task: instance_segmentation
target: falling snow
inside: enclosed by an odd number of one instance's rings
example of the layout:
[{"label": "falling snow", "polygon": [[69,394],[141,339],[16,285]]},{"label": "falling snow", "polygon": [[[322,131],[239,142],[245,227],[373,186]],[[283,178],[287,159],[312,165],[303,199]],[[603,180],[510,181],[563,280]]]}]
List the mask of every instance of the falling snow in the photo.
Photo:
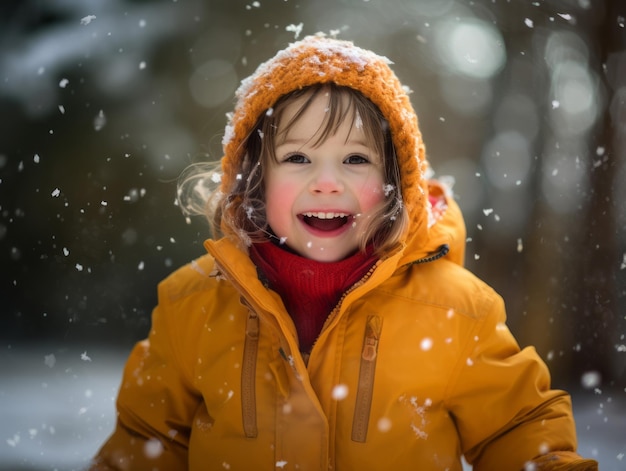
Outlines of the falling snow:
[{"label": "falling snow", "polygon": [[94,119],[94,128],[97,132],[98,131],[102,130],[105,126],[107,122],[107,120],[103,110],[100,110],[98,114]]},{"label": "falling snow", "polygon": [[332,391],[332,396],[334,400],[340,401],[346,398],[348,395],[349,389],[348,391],[348,386],[344,384],[339,384],[334,387]]},{"label": "falling snow", "polygon": [[299,23],[298,25],[291,24],[287,26],[286,26],[285,30],[289,32],[293,32],[294,34],[294,39],[298,39],[302,31],[303,27],[303,23]]},{"label": "falling snow", "polygon": [[392,422],[389,418],[385,417],[382,418],[377,421],[377,426],[378,430],[384,433],[389,431],[392,427]]},{"label": "falling snow", "polygon": [[45,355],[44,360],[45,365],[51,368],[55,366],[56,362],[56,358],[54,354],[48,354],[50,355]]},{"label": "falling snow", "polygon": [[96,16],[94,15],[88,15],[82,18],[81,17],[80,24],[83,25],[87,25],[89,24],[96,19]]},{"label": "falling snow", "polygon": [[158,458],[162,454],[164,450],[163,444],[157,439],[153,438],[146,441],[144,445],[144,453],[147,458],[154,459]]},{"label": "falling snow", "polygon": [[431,338],[424,338],[420,343],[420,347],[423,351],[427,351],[431,349],[433,345],[433,342]]},{"label": "falling snow", "polygon": [[601,376],[599,372],[595,371],[590,371],[583,374],[581,378],[581,382],[582,386],[586,389],[593,389],[598,387],[601,383]]}]

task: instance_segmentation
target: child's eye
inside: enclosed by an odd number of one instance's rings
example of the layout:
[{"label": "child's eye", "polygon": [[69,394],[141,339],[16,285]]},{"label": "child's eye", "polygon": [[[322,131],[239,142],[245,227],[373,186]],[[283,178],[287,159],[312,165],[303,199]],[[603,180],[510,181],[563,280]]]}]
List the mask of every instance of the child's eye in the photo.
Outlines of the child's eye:
[{"label": "child's eye", "polygon": [[344,161],[344,163],[351,164],[365,164],[369,163],[369,159],[366,157],[362,155],[358,154],[352,154],[347,157]]},{"label": "child's eye", "polygon": [[291,153],[284,157],[283,162],[292,163],[307,163],[309,162],[308,158],[304,155],[299,153]]}]

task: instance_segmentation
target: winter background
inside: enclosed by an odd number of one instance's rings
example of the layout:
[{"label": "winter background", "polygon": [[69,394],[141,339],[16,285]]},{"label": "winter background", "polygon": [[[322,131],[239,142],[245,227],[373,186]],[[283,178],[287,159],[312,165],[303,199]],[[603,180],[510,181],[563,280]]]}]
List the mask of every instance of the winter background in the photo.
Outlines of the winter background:
[{"label": "winter background", "polygon": [[582,454],[599,460],[602,471],[626,470],[626,2],[622,0],[84,0],[2,0],[0,14],[0,470],[77,470],[83,468],[113,427],[115,398],[124,361],[133,343],[147,335],[158,282],[175,268],[203,253],[202,242],[210,233],[202,220],[186,221],[174,203],[177,176],[191,162],[220,158],[221,135],[236,87],[256,66],[295,39],[319,31],[349,39],[393,60],[398,77],[410,88],[433,167],[439,175],[451,175],[468,227],[467,266],[497,289],[506,299],[510,326],[522,345],[533,344],[552,370],[554,386],[572,392]]}]

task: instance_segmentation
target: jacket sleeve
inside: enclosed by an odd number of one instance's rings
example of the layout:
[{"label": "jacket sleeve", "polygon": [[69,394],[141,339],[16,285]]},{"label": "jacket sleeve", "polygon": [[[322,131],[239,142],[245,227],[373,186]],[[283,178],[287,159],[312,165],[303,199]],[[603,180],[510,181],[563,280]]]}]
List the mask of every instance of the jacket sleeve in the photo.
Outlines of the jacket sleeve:
[{"label": "jacket sleeve", "polygon": [[184,338],[190,333],[188,328],[183,331],[186,321],[174,317],[180,310],[169,309],[164,286],[159,286],[159,305],[153,312],[151,330],[148,339],[136,344],[126,363],[116,405],[118,414],[116,426],[112,434],[99,451],[89,469],[93,471],[143,469],[156,469],[179,470],[187,469],[187,451],[191,424],[200,399],[192,387],[192,366],[189,361],[182,361],[180,347],[176,341],[193,342],[193,338]]},{"label": "jacket sleeve", "polygon": [[502,299],[498,295],[490,297],[485,306],[486,315],[474,320],[456,368],[455,380],[449,391],[450,410],[454,417],[459,431],[464,455],[475,471],[482,471],[498,469],[523,470],[532,464],[532,469],[539,471],[588,471],[597,470],[597,462],[581,458],[576,452],[577,441],[570,396],[565,392],[551,389],[548,368],[531,346],[521,350],[505,324],[505,311]]}]

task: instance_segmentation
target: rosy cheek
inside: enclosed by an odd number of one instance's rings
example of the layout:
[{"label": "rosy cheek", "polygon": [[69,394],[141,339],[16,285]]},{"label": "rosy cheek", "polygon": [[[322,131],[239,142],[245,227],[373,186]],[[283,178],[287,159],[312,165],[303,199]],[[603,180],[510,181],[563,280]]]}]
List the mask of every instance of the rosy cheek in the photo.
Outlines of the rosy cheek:
[{"label": "rosy cheek", "polygon": [[276,212],[283,213],[287,212],[290,213],[293,205],[297,188],[295,184],[286,180],[285,182],[271,182],[266,189],[266,193],[268,217],[276,214]]},{"label": "rosy cheek", "polygon": [[278,200],[285,199],[291,200],[296,192],[296,185],[288,180],[287,181],[273,184],[267,188],[267,194]]},{"label": "rosy cheek", "polygon": [[360,195],[360,203],[362,210],[366,211],[376,206],[384,201],[384,195],[381,182],[371,182],[364,186],[362,191]]}]

